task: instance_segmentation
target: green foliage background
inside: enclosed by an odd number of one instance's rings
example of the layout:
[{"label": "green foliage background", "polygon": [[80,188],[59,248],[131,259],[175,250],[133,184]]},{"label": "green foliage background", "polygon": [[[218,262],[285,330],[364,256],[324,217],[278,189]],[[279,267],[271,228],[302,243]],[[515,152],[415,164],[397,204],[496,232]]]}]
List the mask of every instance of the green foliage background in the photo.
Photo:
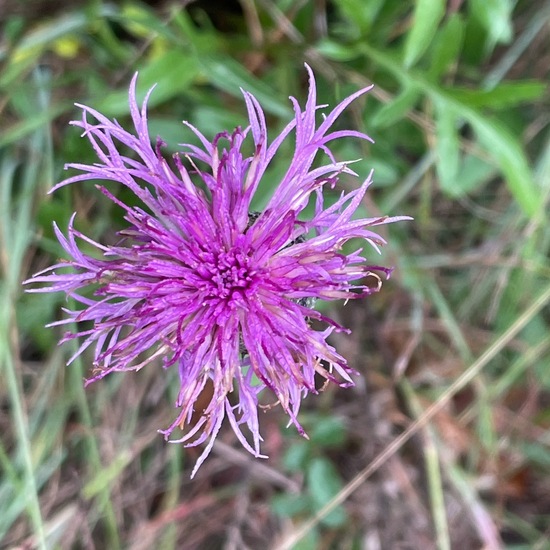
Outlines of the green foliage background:
[{"label": "green foliage background", "polygon": [[[550,2],[534,0],[417,0],[413,2],[374,0],[257,0],[164,3],[80,1],[58,9],[55,2],[7,2],[0,19],[0,252],[2,309],[0,313],[0,546],[8,548],[366,548],[427,547],[448,548],[548,548],[550,544],[549,428],[550,424],[549,323],[550,275],[547,209],[550,190],[550,112],[548,101]],[[60,332],[43,326],[59,317],[63,296],[23,295],[20,282],[63,254],[51,229],[54,220],[63,228],[76,210],[79,229],[107,243],[122,220],[119,212],[90,185],[71,186],[49,196],[47,191],[62,178],[65,162],[94,162],[89,146],[67,122],[78,115],[73,102],[89,105],[124,124],[128,122],[127,89],[132,74],[138,70],[140,95],[156,84],[150,103],[151,135],[160,134],[171,150],[194,138],[180,122],[187,119],[209,137],[247,122],[240,87],[254,94],[264,106],[274,136],[292,116],[288,95],[304,100],[307,86],[304,62],[317,74],[320,102],[332,105],[359,88],[374,82],[375,90],[348,110],[346,124],[372,135],[375,145],[345,140],[333,147],[338,159],[362,158],[353,168],[362,175],[375,168],[375,184],[364,207],[370,214],[411,215],[416,220],[386,228],[389,242],[381,260],[396,267],[395,274],[376,298],[329,311],[354,330],[335,343],[363,375],[355,390],[330,390],[307,402],[302,418],[311,438],[308,442],[287,429],[276,407],[265,413],[265,432],[270,461],[253,461],[238,451],[230,430],[224,431],[213,455],[192,482],[188,477],[196,453],[165,443],[155,431],[171,422],[175,380],[156,370],[111,378],[85,391],[82,382],[88,367],[85,359],[65,368],[72,346],[56,347]],[[267,199],[286,163],[283,155],[268,173],[258,204]]]}]

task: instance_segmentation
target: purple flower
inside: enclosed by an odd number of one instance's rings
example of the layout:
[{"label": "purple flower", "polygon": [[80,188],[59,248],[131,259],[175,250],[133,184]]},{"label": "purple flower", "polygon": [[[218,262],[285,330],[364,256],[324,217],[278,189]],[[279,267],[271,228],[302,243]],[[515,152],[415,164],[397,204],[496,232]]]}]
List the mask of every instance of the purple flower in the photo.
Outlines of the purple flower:
[{"label": "purple flower", "polygon": [[[338,117],[351,102],[371,89],[366,87],[344,100],[316,125],[316,87],[312,70],[306,66],[310,78],[308,99],[303,111],[293,97],[294,118],[269,145],[263,109],[252,95],[243,90],[250,126],[216,135],[212,141],[187,122],[201,146],[185,144],[183,152],[167,160],[162,155],[160,138],[152,148],[147,126],[146,97],[140,110],[135,97],[136,74],[130,86],[129,101],[135,133],[130,133],[95,110],[81,105],[83,118],[71,123],[82,128],[100,160],[94,164],[68,164],[81,173],[59,183],[54,189],[85,180],[113,181],[122,184],[136,196],[142,206],[127,205],[102,184],[96,187],[124,211],[127,224],[116,246],[105,246],[78,232],[70,220],[67,237],[55,226],[55,233],[69,257],[24,282],[47,284],[30,292],[63,292],[80,304],[77,310],[64,309],[68,317],[49,326],[85,322],[86,329],[65,335],[62,341],[81,338],[81,345],[68,364],[89,347],[94,348],[93,373],[87,384],[114,372],[138,370],[154,362],[179,369],[180,387],[176,405],[180,413],[163,433],[167,439],[179,427],[183,435],[175,440],[193,447],[209,440],[192,474],[208,456],[224,418],[228,419],[244,448],[260,457],[259,394],[271,392],[301,434],[305,434],[297,419],[301,401],[308,393],[317,393],[315,375],[343,386],[353,385],[351,368],[326,340],[333,330],[346,330],[313,308],[315,300],[357,299],[379,290],[382,281],[376,272],[389,276],[391,269],[367,264],[360,248],[345,254],[342,245],[355,237],[377,249],[385,241],[369,227],[403,219],[386,217],[351,219],[371,182],[371,174],[358,189],[345,193],[331,206],[324,205],[324,188],[334,188],[341,174],[356,175],[346,162],[336,161],[328,146],[333,140],[350,137],[373,141],[365,134],[351,130],[330,130]],[[295,149],[284,175],[263,212],[251,212],[251,202],[281,144],[294,133]],[[214,395],[204,411],[195,410],[198,397],[208,384]],[[246,158],[241,150],[245,140],[253,140],[253,155]],[[98,254],[90,256],[79,248],[79,240],[95,248]],[[309,203],[315,207],[311,220],[302,216]],[[320,154],[326,158],[326,164],[312,167]],[[312,321],[325,326],[324,330],[313,330]]]}]

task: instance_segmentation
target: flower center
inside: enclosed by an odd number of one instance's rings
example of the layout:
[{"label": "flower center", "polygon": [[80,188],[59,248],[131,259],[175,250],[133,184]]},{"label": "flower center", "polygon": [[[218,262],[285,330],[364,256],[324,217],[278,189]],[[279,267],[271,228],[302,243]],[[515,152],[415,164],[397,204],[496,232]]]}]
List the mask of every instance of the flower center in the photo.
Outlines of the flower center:
[{"label": "flower center", "polygon": [[203,289],[208,297],[226,300],[231,300],[237,291],[241,296],[251,287],[254,278],[255,272],[250,265],[250,259],[246,253],[239,249],[231,249],[233,250],[218,252],[206,252],[201,255],[203,263],[199,269],[205,283]]}]

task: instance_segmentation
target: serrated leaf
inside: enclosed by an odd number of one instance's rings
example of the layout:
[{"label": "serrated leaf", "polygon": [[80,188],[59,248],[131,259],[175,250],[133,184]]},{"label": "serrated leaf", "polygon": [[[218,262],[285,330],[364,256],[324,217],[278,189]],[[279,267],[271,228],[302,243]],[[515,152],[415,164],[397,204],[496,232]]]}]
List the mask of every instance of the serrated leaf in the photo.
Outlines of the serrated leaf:
[{"label": "serrated leaf", "polygon": [[416,0],[414,9],[412,26],[407,35],[403,60],[405,67],[411,67],[422,55],[426,50],[434,37],[439,24],[445,13],[446,4],[445,0]]}]

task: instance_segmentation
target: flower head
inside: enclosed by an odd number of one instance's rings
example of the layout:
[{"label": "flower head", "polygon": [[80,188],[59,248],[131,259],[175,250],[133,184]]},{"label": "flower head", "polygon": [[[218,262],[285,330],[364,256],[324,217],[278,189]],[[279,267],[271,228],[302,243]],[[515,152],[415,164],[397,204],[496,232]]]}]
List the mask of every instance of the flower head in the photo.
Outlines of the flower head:
[{"label": "flower head", "polygon": [[[342,194],[334,204],[324,205],[324,188],[334,188],[341,174],[354,174],[348,163],[336,161],[329,148],[330,141],[351,137],[372,141],[366,134],[351,130],[330,130],[337,118],[350,103],[371,88],[362,89],[341,102],[317,125],[316,87],[312,71],[308,66],[309,92],[304,110],[293,97],[294,117],[273,141],[268,143],[266,121],[260,103],[249,93],[243,90],[250,126],[216,135],[212,141],[187,122],[201,145],[184,144],[182,153],[174,155],[171,162],[161,155],[162,140],[151,146],[146,109],[149,91],[140,109],[135,98],[136,75],[130,85],[129,104],[135,131],[130,133],[92,108],[80,105],[84,117],[71,123],[82,128],[100,160],[92,165],[68,164],[79,172],[53,188],[87,180],[113,181],[128,188],[142,204],[135,206],[124,204],[103,184],[96,187],[123,210],[128,227],[121,231],[117,246],[105,246],[76,231],[71,217],[66,237],[55,225],[56,236],[70,258],[35,275],[28,283],[46,283],[32,292],[63,292],[79,304],[76,310],[65,309],[66,318],[51,325],[86,322],[92,328],[65,335],[62,341],[81,338],[81,346],[68,363],[90,346],[94,349],[92,383],[113,372],[137,370],[155,362],[178,369],[180,382],[176,420],[162,433],[168,438],[179,427],[183,435],[175,440],[193,446],[208,441],[194,471],[207,456],[226,417],[245,449],[261,457],[258,412],[260,392],[271,392],[301,434],[305,434],[297,419],[301,401],[308,393],[316,393],[315,374],[343,386],[352,385],[352,370],[326,339],[333,330],[345,330],[313,308],[315,300],[355,299],[380,289],[379,273],[389,275],[390,269],[367,264],[359,249],[347,254],[341,250],[345,242],[357,237],[376,249],[385,242],[370,227],[404,218],[352,218],[371,181],[371,175],[355,190]],[[251,212],[251,202],[266,171],[280,147],[293,134],[296,148],[286,171],[263,211]],[[195,411],[197,399],[208,384],[212,390],[211,403],[202,411]],[[78,240],[98,249],[94,257],[80,250]],[[242,151],[244,140],[253,141],[253,154],[246,157]],[[310,202],[314,207],[311,219],[304,219],[303,211]],[[320,321],[326,328],[314,331],[312,320]],[[327,163],[312,167],[320,153]],[[92,298],[83,290],[93,288]]]}]

